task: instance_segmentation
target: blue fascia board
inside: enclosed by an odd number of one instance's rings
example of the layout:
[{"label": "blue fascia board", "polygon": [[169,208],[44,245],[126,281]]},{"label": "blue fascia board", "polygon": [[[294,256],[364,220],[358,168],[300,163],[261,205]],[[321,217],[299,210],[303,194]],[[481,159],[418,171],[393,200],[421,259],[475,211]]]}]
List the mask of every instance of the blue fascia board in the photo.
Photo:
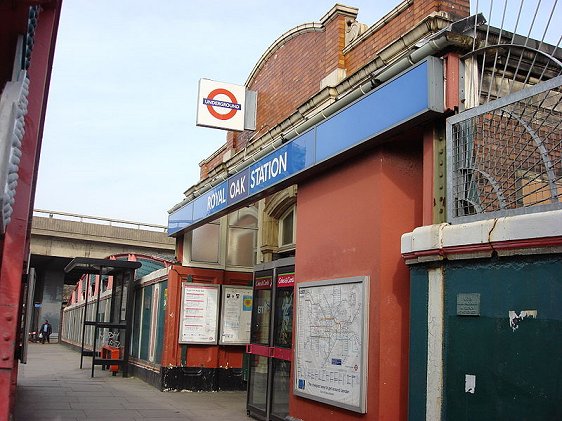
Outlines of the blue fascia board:
[{"label": "blue fascia board", "polygon": [[306,132],[293,139],[173,212],[169,216],[168,235],[172,236],[185,229],[214,219],[234,208],[238,204],[260,196],[266,190],[273,192],[276,187],[280,188],[301,173],[335,158],[339,155],[430,111],[443,113],[443,71],[441,61],[434,57],[430,57],[353,102]]}]

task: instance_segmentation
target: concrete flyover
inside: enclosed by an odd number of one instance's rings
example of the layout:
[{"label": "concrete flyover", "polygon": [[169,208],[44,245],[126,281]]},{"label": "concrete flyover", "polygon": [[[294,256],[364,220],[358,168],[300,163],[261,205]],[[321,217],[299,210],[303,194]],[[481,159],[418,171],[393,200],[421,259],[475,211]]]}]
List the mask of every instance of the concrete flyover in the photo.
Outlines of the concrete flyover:
[{"label": "concrete flyover", "polygon": [[[123,254],[144,255],[162,257],[172,261],[175,248],[175,239],[168,237],[165,226],[62,212],[43,210],[34,210],[31,229],[30,257],[30,275],[28,279],[28,293],[26,317],[29,321],[29,328],[32,332],[40,326],[43,320],[48,319],[53,329],[53,339],[57,338],[60,330],[61,306],[65,303],[65,285],[75,285],[78,280],[65,275],[64,268],[74,257],[106,258],[112,255]],[[70,286],[66,288],[72,290]]]},{"label": "concrete flyover", "polygon": [[148,224],[52,211],[35,210],[32,222],[31,239],[31,255],[69,258],[80,257],[105,258],[114,254],[126,253],[137,254],[174,254],[175,240],[167,236],[166,227],[152,224]]}]

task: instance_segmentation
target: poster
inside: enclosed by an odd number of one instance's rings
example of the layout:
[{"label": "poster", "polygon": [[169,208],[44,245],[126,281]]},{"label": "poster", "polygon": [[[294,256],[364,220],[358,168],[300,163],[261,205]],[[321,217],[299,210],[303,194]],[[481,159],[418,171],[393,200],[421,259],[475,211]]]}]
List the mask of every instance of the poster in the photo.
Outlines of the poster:
[{"label": "poster", "polygon": [[221,320],[220,327],[220,336],[219,343],[224,345],[233,344],[231,345],[247,344],[250,340],[251,322],[253,298],[253,291],[252,287],[229,286],[223,286],[222,295]]},{"label": "poster", "polygon": [[182,289],[180,328],[180,332],[179,343],[185,344],[189,343],[194,344],[217,344],[218,310],[218,299],[219,285],[206,285],[200,284],[184,283]]},{"label": "poster", "polygon": [[368,277],[354,277],[333,280],[297,283],[297,321],[295,341],[294,382],[294,393],[299,396],[362,413],[366,412],[367,351],[368,339]]}]

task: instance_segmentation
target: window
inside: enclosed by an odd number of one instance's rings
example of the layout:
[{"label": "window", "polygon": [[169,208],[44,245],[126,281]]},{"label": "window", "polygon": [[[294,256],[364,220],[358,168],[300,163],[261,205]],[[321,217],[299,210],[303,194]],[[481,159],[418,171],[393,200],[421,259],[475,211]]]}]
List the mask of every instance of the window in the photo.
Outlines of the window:
[{"label": "window", "polygon": [[249,206],[236,211],[228,215],[228,243],[226,261],[228,265],[250,267],[254,266],[256,259],[257,235],[258,220],[257,215],[257,208],[254,206]]},{"label": "window", "polygon": [[219,223],[209,223],[193,230],[192,234],[191,249],[191,260],[196,262],[215,263],[219,263],[219,249],[220,227]]},{"label": "window", "polygon": [[89,295],[92,297],[94,297],[95,293],[96,275],[92,275],[94,274],[90,275],[90,291]]},{"label": "window", "polygon": [[103,275],[105,276],[102,276],[101,287],[101,292],[103,292],[107,291],[109,282],[109,278],[107,275]]},{"label": "window", "polygon": [[286,212],[282,216],[279,220],[279,245],[280,249],[294,248],[296,240],[296,231],[295,210],[294,206]]}]

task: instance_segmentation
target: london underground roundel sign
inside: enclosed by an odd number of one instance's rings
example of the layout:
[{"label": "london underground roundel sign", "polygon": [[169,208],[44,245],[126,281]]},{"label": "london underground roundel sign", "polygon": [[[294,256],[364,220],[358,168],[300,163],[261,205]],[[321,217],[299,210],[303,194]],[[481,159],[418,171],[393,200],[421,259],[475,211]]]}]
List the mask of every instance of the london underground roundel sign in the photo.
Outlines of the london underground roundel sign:
[{"label": "london underground roundel sign", "polygon": [[245,108],[244,104],[245,96],[245,86],[234,85],[205,79],[201,79],[199,83],[199,89],[197,115],[197,125],[224,129],[240,131],[244,130],[244,116]]}]

